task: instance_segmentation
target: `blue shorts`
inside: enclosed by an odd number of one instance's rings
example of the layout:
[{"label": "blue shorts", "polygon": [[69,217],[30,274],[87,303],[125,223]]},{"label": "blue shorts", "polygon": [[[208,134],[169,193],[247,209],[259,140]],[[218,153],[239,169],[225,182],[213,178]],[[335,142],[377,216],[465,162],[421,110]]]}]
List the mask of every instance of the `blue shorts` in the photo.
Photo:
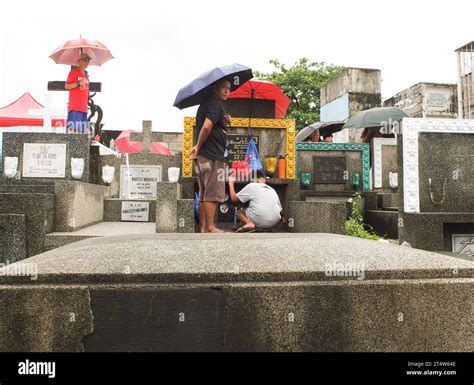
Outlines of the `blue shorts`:
[{"label": "blue shorts", "polygon": [[80,134],[89,133],[89,128],[87,118],[87,113],[78,111],[69,111],[67,118],[67,133],[75,133]]}]

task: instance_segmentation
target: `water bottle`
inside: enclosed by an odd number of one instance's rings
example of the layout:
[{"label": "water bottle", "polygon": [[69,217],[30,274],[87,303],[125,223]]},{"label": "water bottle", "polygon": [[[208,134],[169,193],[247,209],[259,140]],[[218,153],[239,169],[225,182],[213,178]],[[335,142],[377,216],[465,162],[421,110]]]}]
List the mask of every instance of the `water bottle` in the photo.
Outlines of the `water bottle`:
[{"label": "water bottle", "polygon": [[279,158],[278,163],[278,171],[279,179],[283,180],[284,179],[286,178],[286,165],[285,158],[282,154]]}]

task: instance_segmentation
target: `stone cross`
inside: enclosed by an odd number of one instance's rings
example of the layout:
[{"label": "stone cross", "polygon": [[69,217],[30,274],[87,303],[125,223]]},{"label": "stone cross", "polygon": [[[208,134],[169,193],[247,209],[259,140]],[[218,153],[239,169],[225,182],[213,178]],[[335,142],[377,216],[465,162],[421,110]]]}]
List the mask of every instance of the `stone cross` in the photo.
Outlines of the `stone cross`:
[{"label": "stone cross", "polygon": [[142,150],[141,152],[145,153],[149,153],[151,149],[151,145],[152,141],[162,141],[162,133],[152,133],[152,121],[143,121],[142,132],[131,133],[130,141],[142,141]]},{"label": "stone cross", "polygon": [[43,125],[44,129],[48,132],[52,132],[61,133],[65,132],[66,127],[52,127],[52,117],[59,118],[66,118],[66,109],[52,109],[52,94],[46,94],[44,101],[44,109],[30,109],[27,114],[38,117],[39,116],[43,118]]},{"label": "stone cross", "polygon": [[[48,91],[67,91],[65,88],[65,81],[49,81],[47,85],[47,87]],[[101,85],[103,85],[99,82],[90,82],[89,85],[89,91],[92,92],[101,92]]]}]

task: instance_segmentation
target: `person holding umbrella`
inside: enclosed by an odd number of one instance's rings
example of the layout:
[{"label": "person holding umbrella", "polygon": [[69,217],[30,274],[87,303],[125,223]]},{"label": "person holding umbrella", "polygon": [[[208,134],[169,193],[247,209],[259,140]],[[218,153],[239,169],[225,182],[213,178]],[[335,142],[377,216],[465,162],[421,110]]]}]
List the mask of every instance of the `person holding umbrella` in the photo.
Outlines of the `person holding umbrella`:
[{"label": "person holding umbrella", "polygon": [[88,126],[87,117],[89,93],[89,81],[86,69],[88,67],[91,57],[86,53],[81,53],[78,58],[77,63],[77,68],[71,70],[69,74],[64,88],[69,91],[68,113],[67,122],[67,129],[68,133],[88,133]]},{"label": "person holding umbrella", "polygon": [[224,161],[226,156],[227,138],[227,126],[230,122],[230,117],[226,115],[222,106],[222,101],[226,100],[230,92],[235,90],[253,77],[251,68],[235,63],[230,65],[214,68],[204,73],[187,85],[180,89],[175,99],[174,106],[181,109],[200,104],[196,117],[196,127],[195,136],[198,140],[191,150],[190,157],[193,161],[199,184],[199,232],[222,233],[214,224],[214,220],[218,202],[226,201],[225,190],[226,169]]},{"label": "person holding umbrella", "polygon": [[231,89],[231,83],[226,77],[213,84],[212,93],[208,99],[200,105],[197,112],[196,119],[197,141],[191,152],[190,158],[194,160],[196,173],[197,174],[200,194],[199,215],[199,232],[217,233],[222,232],[214,224],[214,219],[218,202],[223,202],[226,200],[225,191],[225,152],[227,145],[227,127],[230,117],[223,112],[222,101],[226,101]]},{"label": "person holding umbrella", "polygon": [[67,130],[71,133],[86,133],[89,128],[87,118],[89,94],[89,80],[86,70],[89,65],[96,66],[100,66],[109,60],[113,59],[113,56],[108,48],[99,41],[87,39],[80,37],[79,39],[69,40],[55,49],[49,56],[56,64],[61,64],[77,67],[70,71],[66,82],[65,89],[69,91]]}]

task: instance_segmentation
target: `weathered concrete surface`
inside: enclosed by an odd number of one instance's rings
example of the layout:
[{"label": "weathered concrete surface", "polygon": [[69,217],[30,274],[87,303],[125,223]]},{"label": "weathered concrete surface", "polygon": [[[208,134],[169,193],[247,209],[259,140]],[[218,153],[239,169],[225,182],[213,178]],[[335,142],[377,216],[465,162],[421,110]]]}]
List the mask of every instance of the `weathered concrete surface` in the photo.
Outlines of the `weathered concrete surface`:
[{"label": "weathered concrete surface", "polygon": [[6,193],[0,193],[0,214],[24,214],[26,217],[26,238],[27,256],[32,256],[43,252],[44,236],[48,233],[52,232],[54,228],[54,209],[55,197],[51,194],[29,193],[20,194]]},{"label": "weathered concrete surface", "polygon": [[292,225],[288,225],[289,232],[302,233],[320,233],[345,234],[345,221],[349,218],[352,204],[348,202],[346,197],[345,201],[327,201],[323,200],[317,201],[296,201],[290,202],[287,220],[293,219]]},{"label": "weathered concrete surface", "polygon": [[90,295],[87,286],[78,286],[32,285],[16,286],[0,285],[0,307],[2,311],[0,315],[0,352],[42,352],[46,351],[63,352],[70,352],[83,351],[83,339],[93,331],[93,317],[90,307]]},{"label": "weathered concrete surface", "polygon": [[385,236],[391,239],[398,239],[398,223],[399,215],[397,211],[375,210],[367,210],[364,214],[364,223],[372,227],[375,232],[381,236]]},{"label": "weathered concrete surface", "polygon": [[0,263],[5,263],[7,262],[12,263],[27,257],[26,238],[26,214],[0,214]]},{"label": "weathered concrete surface", "polygon": [[109,194],[109,188],[105,186],[101,186],[77,181],[57,181],[55,187],[55,232],[71,232],[91,225],[102,221],[104,216],[104,200]]},{"label": "weathered concrete surface", "polygon": [[[72,340],[69,350],[104,351],[433,351],[472,351],[474,262],[379,242],[328,234],[279,234],[165,234],[87,239],[31,258],[25,261],[38,264],[39,277],[33,284],[30,277],[0,276],[0,284],[7,284],[10,291],[57,290],[62,287],[79,291],[77,298],[87,298],[82,291],[86,286],[90,294],[90,310],[94,320],[93,335],[89,329],[69,334],[86,338]],[[3,304],[0,320],[9,319],[1,331],[2,336],[12,332],[16,324],[30,333],[39,328],[49,335],[49,341],[55,341],[63,331],[55,325],[59,319],[31,319],[26,311],[17,310],[17,302],[8,300],[1,291]],[[0,350],[55,350],[55,345],[41,345],[33,335],[31,340],[0,338]],[[328,268],[338,263],[347,266],[365,266],[360,277],[328,275]],[[52,313],[60,315],[69,302],[64,296],[72,294],[64,291],[58,300],[59,304]],[[44,295],[36,299],[40,305],[45,306]],[[37,306],[33,297],[31,307]]]},{"label": "weathered concrete surface", "polygon": [[156,233],[173,233],[177,232],[178,224],[178,201],[181,197],[180,185],[178,183],[164,182],[158,182],[157,187],[156,212]]},{"label": "weathered concrete surface", "polygon": [[[35,180],[23,179],[7,178],[0,174],[0,193],[43,193],[54,194],[55,187],[54,180],[46,182],[45,180],[39,181]],[[3,174],[3,168],[2,171]]]},{"label": "weathered concrete surface", "polygon": [[457,114],[457,84],[431,83],[427,83],[421,82],[399,92],[390,98],[384,101],[384,107],[397,107],[402,109],[414,118],[456,118]]},{"label": "weathered concrete surface", "polygon": [[179,199],[177,202],[177,233],[195,233],[195,227],[196,223],[194,213],[194,199]]},{"label": "weathered concrete surface", "polygon": [[44,251],[45,251],[64,246],[68,244],[80,241],[85,239],[97,237],[120,236],[139,234],[155,234],[156,223],[105,222],[101,222],[73,232],[56,232],[48,234],[44,237]]},{"label": "weathered concrete surface", "polygon": [[[407,242],[414,247],[425,250],[436,251],[452,251],[452,234],[472,234],[474,231],[474,213],[413,213],[415,214],[399,213],[399,221],[404,225],[399,228],[399,237],[400,243]],[[464,230],[456,230],[456,227],[464,227]]]},{"label": "weathered concrete surface", "polygon": [[343,95],[347,93],[354,93],[381,94],[381,71],[376,69],[348,68],[337,77],[321,87],[321,106],[323,106]]},{"label": "weathered concrete surface", "polygon": [[[162,234],[119,236],[88,239],[29,258],[28,262],[37,262],[41,274],[36,282],[53,283],[63,282],[68,283],[113,282],[118,283],[143,282],[164,283],[241,281],[335,280],[325,276],[326,264],[336,261],[346,263],[364,262],[366,267],[365,279],[412,279],[445,278],[470,278],[474,272],[474,265],[466,261],[446,257],[435,253],[334,234],[290,234],[286,233],[248,234],[187,234],[168,233]],[[18,277],[0,277],[0,282],[18,282]],[[455,266],[461,269],[455,277],[452,270]],[[239,266],[239,273],[235,275],[235,266]],[[125,266],[130,267],[126,273]]]}]

